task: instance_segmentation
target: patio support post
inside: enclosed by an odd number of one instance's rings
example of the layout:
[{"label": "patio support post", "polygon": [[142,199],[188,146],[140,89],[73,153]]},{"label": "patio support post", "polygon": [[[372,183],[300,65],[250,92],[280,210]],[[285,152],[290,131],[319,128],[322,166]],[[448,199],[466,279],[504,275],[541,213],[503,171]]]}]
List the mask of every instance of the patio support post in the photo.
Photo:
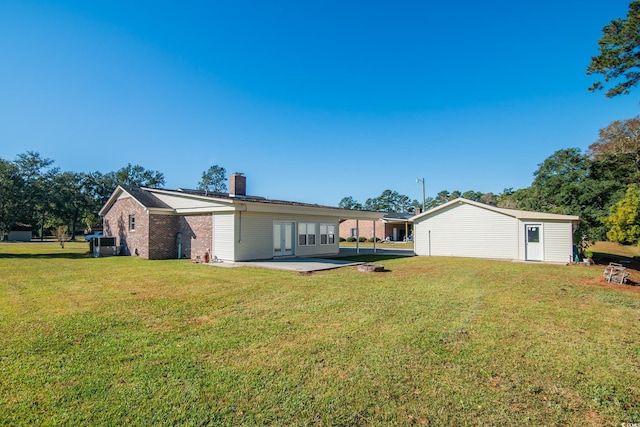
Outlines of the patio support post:
[{"label": "patio support post", "polygon": [[376,222],[374,219],[373,224],[373,253],[376,253],[377,249],[376,251]]}]

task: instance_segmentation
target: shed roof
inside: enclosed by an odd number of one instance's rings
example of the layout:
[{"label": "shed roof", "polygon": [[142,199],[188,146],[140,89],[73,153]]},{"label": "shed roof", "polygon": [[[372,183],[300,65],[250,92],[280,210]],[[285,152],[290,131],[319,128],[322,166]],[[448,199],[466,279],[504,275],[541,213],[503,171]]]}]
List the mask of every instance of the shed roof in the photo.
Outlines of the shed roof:
[{"label": "shed roof", "polygon": [[579,216],[557,214],[520,210],[502,208],[462,198],[458,198],[454,200],[435,207],[421,214],[413,216],[410,220],[415,222],[416,220],[436,214],[440,211],[448,208],[454,206],[465,204],[492,211],[519,219],[526,220],[544,220],[567,221],[576,222],[580,220]]}]

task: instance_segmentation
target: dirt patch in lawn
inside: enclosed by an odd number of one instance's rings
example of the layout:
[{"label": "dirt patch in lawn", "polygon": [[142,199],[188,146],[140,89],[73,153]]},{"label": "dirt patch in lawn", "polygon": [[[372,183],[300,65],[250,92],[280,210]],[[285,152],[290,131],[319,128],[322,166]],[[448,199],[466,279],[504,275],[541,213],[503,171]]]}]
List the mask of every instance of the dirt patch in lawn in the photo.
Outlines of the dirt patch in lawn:
[{"label": "dirt patch in lawn", "polygon": [[[627,267],[627,272],[629,272],[629,277],[627,283],[621,284],[607,282],[606,278],[602,275],[595,278],[584,279],[583,283],[589,285],[593,285],[608,289],[636,293],[640,294],[640,270],[638,270]],[[597,264],[589,268],[599,268],[602,272],[607,264]]]}]

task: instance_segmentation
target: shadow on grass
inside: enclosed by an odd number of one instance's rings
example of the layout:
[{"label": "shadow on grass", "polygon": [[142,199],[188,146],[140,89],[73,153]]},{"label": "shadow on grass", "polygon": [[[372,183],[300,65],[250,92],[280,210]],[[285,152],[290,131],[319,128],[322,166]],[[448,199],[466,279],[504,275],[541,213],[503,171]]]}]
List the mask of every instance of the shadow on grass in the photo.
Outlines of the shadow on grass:
[{"label": "shadow on grass", "polygon": [[26,254],[12,254],[0,253],[0,259],[83,259],[92,257],[90,253],[83,253],[72,252],[68,253],[48,253]]},{"label": "shadow on grass", "polygon": [[619,255],[605,253],[595,252],[593,254],[593,260],[595,264],[600,265],[606,265],[612,262],[618,263],[623,265],[623,266],[637,270],[640,270],[640,257],[630,257]]},{"label": "shadow on grass", "polygon": [[[630,257],[619,255],[597,252],[593,252],[593,259],[595,265],[601,266],[605,266],[612,262],[620,264],[627,268],[638,271],[640,271],[640,257]],[[634,286],[638,286],[638,283],[632,280],[628,279],[626,284]]]}]

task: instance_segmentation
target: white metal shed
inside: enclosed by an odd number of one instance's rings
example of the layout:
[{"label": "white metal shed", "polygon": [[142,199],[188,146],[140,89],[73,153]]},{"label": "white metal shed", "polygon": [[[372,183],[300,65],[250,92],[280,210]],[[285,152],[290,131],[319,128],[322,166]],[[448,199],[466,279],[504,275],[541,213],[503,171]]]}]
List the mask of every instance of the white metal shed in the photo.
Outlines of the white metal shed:
[{"label": "white metal shed", "polygon": [[411,218],[414,223],[414,250],[417,255],[430,256],[452,256],[497,259],[566,263],[573,259],[573,234],[579,221],[579,216],[562,215],[501,208],[460,198],[434,208]]}]

